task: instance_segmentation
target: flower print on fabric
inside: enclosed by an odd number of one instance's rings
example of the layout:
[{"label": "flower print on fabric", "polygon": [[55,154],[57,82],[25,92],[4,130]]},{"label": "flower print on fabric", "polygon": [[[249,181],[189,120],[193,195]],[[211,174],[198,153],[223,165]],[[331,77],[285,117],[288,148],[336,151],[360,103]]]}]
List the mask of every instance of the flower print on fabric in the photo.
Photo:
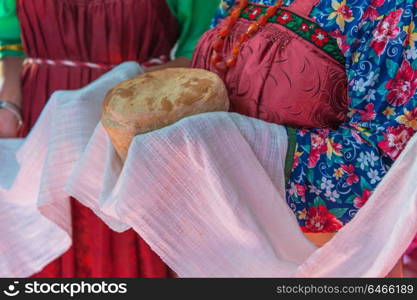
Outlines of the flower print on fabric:
[{"label": "flower print on fabric", "polygon": [[371,195],[373,193],[369,190],[365,189],[362,195],[355,198],[354,200],[354,204],[355,208],[359,209],[359,208],[363,207]]},{"label": "flower print on fabric", "polygon": [[324,46],[329,40],[329,38],[326,32],[320,29],[316,29],[315,33],[312,36],[312,38],[313,42],[319,46]]},{"label": "flower print on fabric", "polygon": [[387,128],[387,132],[383,133],[384,139],[378,143],[378,146],[388,155],[394,160],[399,156],[401,152],[405,147],[407,143],[414,133],[414,131],[412,128],[402,125],[397,126],[390,126]]},{"label": "flower print on fabric", "polygon": [[384,3],[385,0],[372,0],[371,3],[365,11],[363,18],[364,20],[368,20],[368,19],[372,21],[376,19],[380,16],[378,11],[377,9],[381,7]]},{"label": "flower print on fabric", "polygon": [[[325,31],[341,40],[340,48],[345,49],[344,53],[347,60],[346,67],[349,85],[349,121],[343,124],[337,130],[313,129],[296,130],[296,148],[297,164],[293,167],[288,184],[307,187],[302,202],[298,195],[287,193],[287,201],[297,217],[303,231],[310,232],[327,231],[316,220],[331,220],[331,216],[325,214],[324,208],[344,225],[352,219],[360,208],[364,206],[395,160],[401,153],[417,129],[417,54],[416,49],[417,32],[414,24],[417,18],[417,10],[413,0],[394,1],[380,0],[339,2],[351,8],[353,20],[342,22],[336,20],[335,7],[330,5],[332,1],[322,0],[315,10],[317,20]],[[302,219],[298,217],[301,212],[306,212]]]},{"label": "flower print on fabric", "polygon": [[413,70],[413,69],[408,61],[404,60],[401,66],[396,75],[393,79],[389,80],[386,86],[388,91],[387,100],[391,105],[397,106],[407,104],[410,99],[414,96],[417,88],[417,70]]},{"label": "flower print on fabric", "polygon": [[253,9],[249,14],[249,19],[252,20],[257,20],[259,16],[260,16],[262,12],[260,7],[257,7]]},{"label": "flower print on fabric", "polygon": [[[214,27],[218,25],[219,21],[223,19],[228,15],[228,10],[238,1],[234,0],[222,0],[220,4],[219,8],[214,18],[212,23],[212,27]],[[270,6],[276,4],[277,0],[255,0],[249,2],[251,3],[265,5]],[[284,0],[284,5],[288,5],[294,0]]]},{"label": "flower print on fabric", "polygon": [[401,30],[398,25],[401,16],[404,10],[400,8],[396,10],[389,13],[387,17],[384,18],[382,22],[380,22],[376,30],[374,31],[373,38],[370,45],[375,51],[378,56],[383,53],[389,41],[398,36]]},{"label": "flower print on fabric", "polygon": [[336,0],[331,1],[331,5],[334,10],[335,11],[331,12],[328,18],[331,19],[335,18],[335,20],[338,26],[343,30],[346,22],[352,22],[354,19],[353,13],[350,7],[346,4],[346,0],[339,2]]},{"label": "flower print on fabric", "polygon": [[278,24],[279,23],[284,25],[288,23],[292,20],[292,16],[291,13],[287,12],[283,12],[282,14],[277,17]]},{"label": "flower print on fabric", "polygon": [[324,232],[329,233],[334,232],[342,228],[343,224],[330,212],[328,210],[325,206],[321,205],[315,207],[311,207],[308,209],[308,213],[306,217],[305,226],[301,229],[306,232]]},{"label": "flower print on fabric", "polygon": [[[348,94],[349,104],[348,121],[336,129],[297,129],[295,136],[296,144],[291,172],[287,188],[287,201],[304,232],[335,232],[352,219],[360,208],[364,206],[395,160],[401,153],[417,129],[417,31],[415,25],[417,21],[417,3],[413,0],[320,0],[310,15],[327,35],[337,39],[338,45],[346,59],[346,71],[348,78]],[[274,5],[277,0],[252,0],[253,4]],[[324,35],[317,31],[314,42],[320,44]],[[224,0],[223,7],[230,7],[236,1]],[[287,0],[283,4],[288,5],[293,1]]]}]

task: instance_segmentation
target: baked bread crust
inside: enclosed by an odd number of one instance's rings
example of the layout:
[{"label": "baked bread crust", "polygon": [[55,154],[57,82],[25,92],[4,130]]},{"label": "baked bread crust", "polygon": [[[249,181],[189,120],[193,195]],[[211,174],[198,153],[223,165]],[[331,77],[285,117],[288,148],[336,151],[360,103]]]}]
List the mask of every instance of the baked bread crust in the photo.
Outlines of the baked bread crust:
[{"label": "baked bread crust", "polygon": [[171,68],[143,74],[114,86],[108,93],[104,101],[101,121],[120,157],[124,161],[127,155],[130,144],[135,136],[168,126],[186,117],[206,112],[229,111],[229,101],[226,88],[222,80],[214,73],[200,69],[178,68]]}]

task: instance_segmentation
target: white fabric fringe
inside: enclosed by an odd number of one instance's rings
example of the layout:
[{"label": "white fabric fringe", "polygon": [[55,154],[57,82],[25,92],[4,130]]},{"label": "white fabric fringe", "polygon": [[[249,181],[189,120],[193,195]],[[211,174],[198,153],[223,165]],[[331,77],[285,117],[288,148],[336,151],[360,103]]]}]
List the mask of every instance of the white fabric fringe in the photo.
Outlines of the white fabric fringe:
[{"label": "white fabric fringe", "polygon": [[25,141],[13,140],[0,142],[0,277],[30,276],[67,249],[71,242],[71,226],[68,201],[70,194],[93,210],[114,230],[121,231],[132,228],[138,232],[172,269],[181,277],[384,277],[401,257],[417,231],[417,188],[414,182],[417,177],[417,135],[413,139],[372,197],[351,222],[340,231],[332,241],[319,250],[307,240],[300,231],[294,215],[285,200],[283,168],[287,146],[287,136],[283,127],[235,114],[225,113],[211,113],[191,117],[163,129],[136,137],[131,146],[127,160],[123,167],[99,121],[104,94],[113,85],[140,72],[136,64],[128,63],[122,65],[82,90],[55,93],[29,137]]}]

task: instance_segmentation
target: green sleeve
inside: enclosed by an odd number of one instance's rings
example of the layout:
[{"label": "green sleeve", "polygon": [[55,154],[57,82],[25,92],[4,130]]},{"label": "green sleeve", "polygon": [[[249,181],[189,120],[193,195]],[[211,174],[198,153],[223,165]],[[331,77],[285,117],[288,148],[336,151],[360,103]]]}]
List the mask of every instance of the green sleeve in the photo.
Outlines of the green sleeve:
[{"label": "green sleeve", "polygon": [[7,56],[23,56],[23,53],[21,49],[20,30],[18,19],[16,15],[16,4],[15,0],[0,0],[0,59]]},{"label": "green sleeve", "polygon": [[173,14],[179,22],[181,32],[179,37],[178,46],[175,56],[178,57],[184,57],[191,58],[195,47],[202,34],[209,29],[211,22],[220,3],[220,0],[166,0]]}]

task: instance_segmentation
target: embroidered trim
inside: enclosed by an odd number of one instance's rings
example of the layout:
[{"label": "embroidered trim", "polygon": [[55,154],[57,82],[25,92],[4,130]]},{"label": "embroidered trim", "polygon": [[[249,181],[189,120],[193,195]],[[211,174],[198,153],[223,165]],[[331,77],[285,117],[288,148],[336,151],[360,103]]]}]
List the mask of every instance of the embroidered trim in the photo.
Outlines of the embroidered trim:
[{"label": "embroidered trim", "polygon": [[[281,8],[277,11],[276,15],[269,18],[267,22],[279,24],[290,30],[312,44],[328,54],[343,65],[345,64],[345,58],[339,48],[336,40],[332,37],[317,24],[294,13]],[[241,17],[250,21],[257,20],[259,16],[265,14],[268,7],[263,5],[249,4],[249,6],[242,12]]]}]

